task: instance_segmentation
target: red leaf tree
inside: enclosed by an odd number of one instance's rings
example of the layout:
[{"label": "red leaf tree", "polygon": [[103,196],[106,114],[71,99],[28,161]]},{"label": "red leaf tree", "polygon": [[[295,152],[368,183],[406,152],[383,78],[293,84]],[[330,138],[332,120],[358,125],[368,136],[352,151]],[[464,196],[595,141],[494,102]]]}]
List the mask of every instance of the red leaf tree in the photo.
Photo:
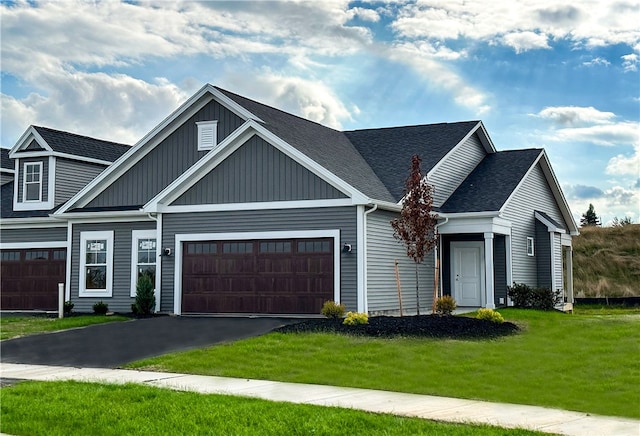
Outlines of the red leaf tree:
[{"label": "red leaf tree", "polygon": [[438,216],[432,212],[433,204],[433,194],[434,188],[423,177],[420,167],[421,160],[418,155],[413,155],[411,162],[411,172],[405,183],[405,195],[402,206],[401,216],[391,221],[391,225],[394,230],[394,237],[404,242],[407,252],[407,256],[412,258],[415,262],[416,284],[416,296],[417,314],[420,315],[419,292],[419,280],[418,275],[419,265],[430,251],[437,245],[437,232],[436,227]]}]

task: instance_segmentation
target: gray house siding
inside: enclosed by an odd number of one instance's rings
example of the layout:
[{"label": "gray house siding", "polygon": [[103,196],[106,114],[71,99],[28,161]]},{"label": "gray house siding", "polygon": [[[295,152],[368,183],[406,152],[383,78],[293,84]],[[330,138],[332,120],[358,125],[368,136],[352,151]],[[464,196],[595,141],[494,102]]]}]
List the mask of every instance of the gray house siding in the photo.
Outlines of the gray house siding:
[{"label": "gray house siding", "polygon": [[55,201],[55,206],[63,203],[68,200],[85,186],[106,168],[105,166],[61,158],[56,158]]},{"label": "gray house siding", "polygon": [[18,159],[18,173],[17,177],[18,199],[19,203],[24,201],[23,193],[24,169],[24,163],[31,163],[42,162],[42,202],[48,201],[49,168],[49,160],[47,156],[42,158],[26,158]]},{"label": "gray house siding", "polygon": [[[357,310],[357,248],[356,207],[339,207],[335,208],[318,208],[287,210],[275,210],[208,212],[181,214],[162,214],[163,232],[162,248],[170,247],[175,249],[175,235],[189,233],[217,233],[320,230],[327,229],[340,229],[341,243],[350,243],[354,247],[351,253],[340,253],[340,278],[341,300],[351,312]],[[174,312],[174,282],[175,258],[162,256],[161,312]]]},{"label": "gray house siding", "polygon": [[14,175],[11,173],[6,173],[2,172],[4,173],[0,173],[0,186],[10,182],[14,180]]},{"label": "gray house siding", "polygon": [[190,167],[207,152],[197,151],[197,122],[201,121],[218,120],[218,127],[217,137],[219,143],[241,125],[243,120],[213,100],[180,126],[163,141],[87,205],[89,207],[138,206],[146,203]]},{"label": "gray house siding", "polygon": [[[67,241],[67,229],[66,225],[62,227],[36,228],[20,229],[1,229],[0,234],[0,241],[2,244],[21,243],[26,243],[30,242],[34,243],[34,248],[38,248],[37,242],[42,242]],[[57,221],[55,224],[60,224]]]},{"label": "gray house siding", "polygon": [[504,235],[495,235],[494,240],[494,300],[494,304],[498,307],[506,305],[507,299],[507,286],[511,284],[507,284],[506,257],[506,239]]},{"label": "gray house siding", "polygon": [[477,134],[473,134],[462,144],[449,155],[445,157],[442,162],[429,177],[429,182],[435,187],[434,194],[434,207],[440,207],[459,186],[465,179],[482,160],[486,154]]},{"label": "gray house siding", "polygon": [[[110,311],[127,313],[131,311],[131,305],[134,299],[130,296],[131,288],[131,256],[132,230],[156,229],[156,223],[151,221],[133,222],[91,223],[81,224],[73,224],[72,229],[71,285],[71,299],[74,303],[74,310],[78,312],[92,312],[92,306],[97,302],[102,301],[108,304]],[[87,231],[114,231],[114,241],[112,290],[112,297],[79,297],[80,261],[80,234]]]},{"label": "gray house siding", "polygon": [[538,286],[537,258],[540,254],[535,252],[535,256],[528,256],[526,251],[527,237],[536,237],[536,221],[533,211],[538,210],[544,212],[558,223],[566,228],[566,224],[542,171],[538,163],[525,178],[522,184],[506,205],[503,212],[503,217],[512,222],[512,278],[515,283],[525,283],[531,286]]},{"label": "gray house siding", "polygon": [[553,290],[554,291],[560,290],[564,289],[563,276],[564,278],[563,269],[563,252],[561,242],[561,233],[553,233],[553,250],[554,254],[553,261],[554,268],[553,269],[553,273],[555,277],[555,286]]},{"label": "gray house siding", "polygon": [[534,253],[537,265],[538,279],[537,286],[552,289],[552,259],[551,236],[546,226],[540,222],[536,220],[535,225],[535,232]]},{"label": "gray house siding", "polygon": [[[400,241],[394,238],[390,221],[400,214],[386,211],[376,211],[367,215],[366,231],[367,291],[368,312],[373,315],[388,314],[392,315],[399,314],[399,303],[395,273],[395,261],[398,261],[399,273],[401,285],[403,313],[408,314],[415,313],[416,309],[415,274],[415,265],[412,259],[407,256],[405,245]],[[434,254],[430,252],[419,266],[419,284],[421,313],[429,313],[431,309],[434,279]]]},{"label": "gray house siding", "polygon": [[259,137],[255,135],[217,167],[193,186],[173,203],[175,205],[234,203],[327,199],[346,198],[345,195]]}]

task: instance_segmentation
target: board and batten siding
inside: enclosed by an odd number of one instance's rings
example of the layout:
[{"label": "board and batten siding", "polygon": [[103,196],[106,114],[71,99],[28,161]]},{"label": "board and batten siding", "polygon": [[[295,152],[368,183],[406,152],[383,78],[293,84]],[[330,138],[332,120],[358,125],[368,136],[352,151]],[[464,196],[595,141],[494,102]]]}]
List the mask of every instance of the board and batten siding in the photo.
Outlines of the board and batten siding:
[{"label": "board and batten siding", "polygon": [[494,304],[498,307],[506,305],[507,299],[507,286],[512,285],[507,283],[506,258],[506,239],[504,235],[496,234],[493,239],[494,269]]},{"label": "board and batten siding", "polygon": [[[131,312],[131,305],[135,299],[130,296],[131,292],[132,256],[132,230],[140,230],[155,229],[157,224],[153,221],[130,222],[94,223],[73,224],[72,229],[71,286],[71,300],[74,304],[74,311],[81,312],[93,312],[92,305],[102,301],[108,305],[110,311],[127,313]],[[90,231],[114,231],[114,240],[112,292],[112,297],[79,297],[80,263],[80,233]]]},{"label": "board and batten siding", "polygon": [[[303,209],[211,212],[168,214],[162,214],[163,236],[162,247],[175,249],[175,234],[212,233],[245,233],[279,231],[331,230],[340,229],[340,244],[351,243],[354,250],[350,253],[339,252],[340,260],[340,279],[341,301],[351,311],[357,311],[357,207],[348,207],[315,208]],[[174,257],[162,256],[162,279],[161,312],[174,312]]]},{"label": "board and batten siding", "polygon": [[347,198],[345,195],[255,134],[243,145],[175,201],[173,205],[236,203]]},{"label": "board and batten siding", "polygon": [[16,178],[18,193],[18,201],[23,203],[24,199],[23,195],[24,181],[24,167],[25,163],[34,163],[41,162],[42,164],[41,186],[42,192],[42,201],[45,202],[49,199],[48,191],[49,181],[49,157],[42,157],[40,158],[18,158],[18,174]]},{"label": "board and batten siding", "polygon": [[217,120],[217,137],[218,143],[222,141],[243,123],[242,119],[216,102],[212,101],[178,127],[166,138],[124,174],[115,181],[88,204],[87,207],[137,206],[145,204],[208,152],[198,150],[198,135],[197,122]]},{"label": "board and batten siding", "polygon": [[[401,285],[403,314],[416,314],[415,264],[412,258],[408,257],[404,243],[394,238],[390,220],[399,217],[398,213],[378,210],[367,215],[366,232],[367,284],[367,298],[368,312],[372,315],[399,315],[399,302],[395,272],[395,263],[397,259]],[[419,288],[421,313],[431,313],[434,278],[434,253],[430,252],[419,266]]]},{"label": "board and batten siding", "polygon": [[441,163],[429,177],[428,180],[434,186],[433,203],[434,207],[440,207],[460,185],[482,160],[485,156],[486,152],[478,137],[477,133],[474,133],[451,153],[445,157]]},{"label": "board and batten siding", "polygon": [[56,165],[55,192],[55,204],[56,206],[65,202],[78,192],[105,169],[106,167],[102,165],[88,163],[61,158],[56,158]]},{"label": "board and batten siding", "polygon": [[527,236],[536,238],[535,245],[538,245],[536,234],[536,222],[534,211],[542,211],[566,229],[567,226],[544,175],[539,162],[529,173],[504,208],[503,217],[512,222],[512,236],[511,240],[512,250],[512,280],[517,283],[524,283],[530,286],[538,286],[537,252],[534,256],[527,256]]},{"label": "board and batten siding", "polygon": [[534,256],[536,260],[538,277],[537,286],[552,289],[552,259],[551,236],[546,225],[537,220],[536,220],[535,225]]},{"label": "board and batten siding", "polygon": [[[42,242],[48,242],[67,241],[67,229],[66,225],[62,227],[34,228],[18,229],[8,229],[4,228],[0,229],[0,243],[4,244],[21,243],[33,243],[33,248],[39,248],[37,243]],[[60,225],[61,223],[57,221],[51,225]]]}]

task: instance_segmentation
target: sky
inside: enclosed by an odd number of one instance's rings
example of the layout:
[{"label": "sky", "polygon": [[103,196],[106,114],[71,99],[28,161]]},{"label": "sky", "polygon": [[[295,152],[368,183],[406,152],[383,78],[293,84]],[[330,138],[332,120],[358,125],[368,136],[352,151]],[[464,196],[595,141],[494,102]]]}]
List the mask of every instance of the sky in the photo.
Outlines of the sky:
[{"label": "sky", "polygon": [[394,2],[307,1],[303,2],[238,1],[234,2],[156,1],[4,1],[0,1],[1,147],[11,148],[30,125],[39,125],[103,139],[134,144],[207,82],[334,128],[345,130],[472,120],[482,120],[497,149],[545,148],[577,223],[591,202],[604,224],[624,216],[640,221],[640,0],[434,0]]}]

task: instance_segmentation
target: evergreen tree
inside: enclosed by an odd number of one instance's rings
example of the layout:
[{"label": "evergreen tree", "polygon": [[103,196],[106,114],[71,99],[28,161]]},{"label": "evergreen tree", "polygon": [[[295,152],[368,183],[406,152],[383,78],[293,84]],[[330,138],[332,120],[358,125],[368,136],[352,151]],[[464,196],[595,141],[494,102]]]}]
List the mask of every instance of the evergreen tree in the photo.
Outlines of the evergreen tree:
[{"label": "evergreen tree", "polygon": [[581,218],[580,223],[582,227],[589,226],[601,226],[600,218],[596,215],[595,210],[593,204],[590,203],[587,211],[583,214]]}]

